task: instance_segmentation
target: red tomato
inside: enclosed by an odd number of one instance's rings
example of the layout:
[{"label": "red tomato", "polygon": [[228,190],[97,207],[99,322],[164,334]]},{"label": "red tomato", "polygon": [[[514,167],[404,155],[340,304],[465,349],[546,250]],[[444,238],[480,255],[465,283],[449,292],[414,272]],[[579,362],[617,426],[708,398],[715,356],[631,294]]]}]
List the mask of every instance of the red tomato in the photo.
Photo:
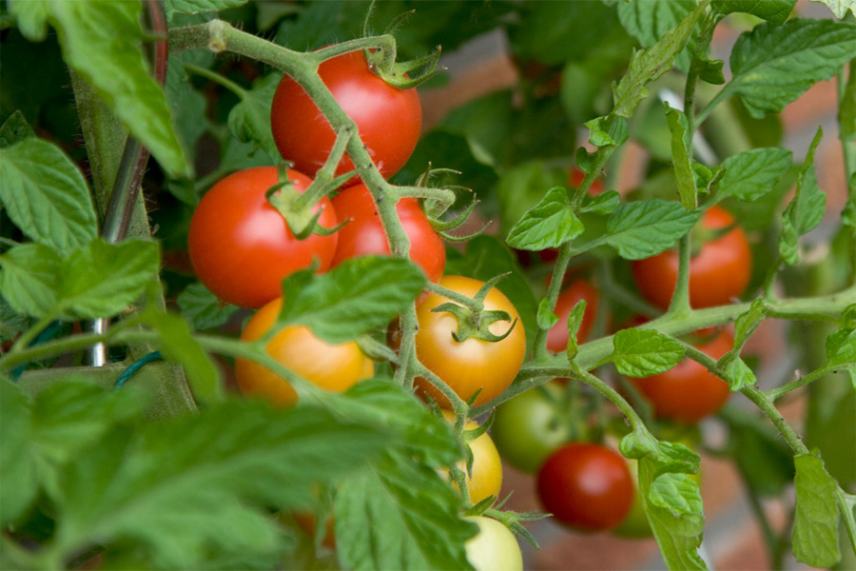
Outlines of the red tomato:
[{"label": "red tomato", "polygon": [[634,496],[634,485],[632,476],[624,458],[611,449],[591,443],[571,443],[559,449],[548,458],[540,469],[537,478],[537,491],[544,509],[565,525],[587,531],[598,531],[610,529],[620,524],[631,510]]},{"label": "red tomato", "polygon": [[[732,231],[703,245],[699,253],[691,259],[689,280],[690,302],[692,306],[698,308],[729,304],[732,298],[740,296],[748,284],[751,276],[751,253],[747,239],[742,229],[735,227]],[[677,280],[678,264],[678,254],[676,250],[669,250],[652,257],[632,262],[634,280],[641,293],[650,301],[664,309],[668,307]],[[707,210],[702,219],[703,228],[714,230],[731,226],[735,219],[722,208],[715,206]]]},{"label": "red tomato", "polygon": [[[337,236],[312,235],[304,240],[296,240],[283,218],[266,200],[265,193],[279,181],[276,167],[256,167],[236,172],[222,179],[212,187],[199,203],[192,217],[189,233],[189,251],[192,264],[200,280],[223,301],[246,307],[259,307],[281,295],[281,281],[293,272],[309,267],[316,258],[319,263],[319,272],[328,269],[335,253]],[[332,228],[337,224],[337,218],[330,200],[324,197],[315,207],[323,210],[319,222],[323,227]],[[312,181],[297,171],[289,170],[287,176],[298,190],[304,191]]]},{"label": "red tomato", "polygon": [[[727,383],[693,360],[685,359],[669,371],[653,376],[630,380],[651,403],[657,416],[686,423],[694,423],[719,410],[729,398],[730,390]],[[714,359],[718,359],[727,353],[733,346],[733,337],[726,331],[722,331],[710,341],[697,347]]]},{"label": "red tomato", "polygon": [[578,279],[563,291],[558,298],[555,313],[560,319],[549,331],[547,337],[547,346],[550,351],[559,353],[567,348],[568,338],[567,318],[573,308],[579,300],[584,299],[587,305],[583,315],[583,319],[577,334],[577,341],[581,343],[586,340],[595,320],[599,296],[597,290],[586,280]]},{"label": "red tomato", "polygon": [[[390,249],[382,224],[369,191],[364,185],[360,184],[346,189],[333,199],[334,208],[340,220],[349,220],[339,232],[337,249],[333,262],[333,266],[353,257],[371,254],[389,255]],[[410,241],[410,254],[414,262],[422,268],[430,280],[437,281],[443,274],[446,260],[444,243],[435,231],[415,198],[403,198],[397,203],[396,208],[399,218]]]},{"label": "red tomato", "polygon": [[[319,75],[344,111],[355,121],[360,135],[375,163],[385,177],[391,176],[403,166],[413,152],[420,134],[422,118],[419,97],[416,89],[399,89],[389,85],[371,71],[363,53],[359,51],[345,54],[326,61],[319,66]],[[285,159],[293,161],[297,169],[313,174],[324,164],[335,140],[335,133],[314,103],[299,84],[286,74],[278,86],[273,101],[271,115],[272,132],[279,151]],[[337,175],[354,168],[350,158],[345,156],[338,166]]]}]

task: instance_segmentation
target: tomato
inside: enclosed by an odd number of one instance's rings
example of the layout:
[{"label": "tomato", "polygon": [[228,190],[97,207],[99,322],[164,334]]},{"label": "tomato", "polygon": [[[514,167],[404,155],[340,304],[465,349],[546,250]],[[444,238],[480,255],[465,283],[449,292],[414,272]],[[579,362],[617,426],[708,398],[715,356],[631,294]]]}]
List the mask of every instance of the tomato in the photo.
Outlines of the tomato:
[{"label": "tomato", "polygon": [[[751,253],[746,236],[741,228],[735,227],[731,232],[702,244],[700,252],[691,259],[689,281],[690,303],[695,308],[709,307],[726,304],[743,293],[751,278]],[[651,302],[664,309],[668,307],[677,281],[678,265],[678,254],[676,250],[669,250],[652,257],[633,262],[632,267],[634,280],[641,293]],[[706,211],[702,219],[703,228],[710,230],[722,229],[734,224],[734,218],[724,209],[715,206]]]},{"label": "tomato", "polygon": [[[643,378],[629,379],[651,403],[657,416],[685,423],[694,423],[719,410],[729,398],[730,390],[726,382],[710,372],[697,362],[690,359],[684,359],[677,366],[663,373]],[[718,359],[727,353],[733,346],[733,337],[726,331],[722,331],[711,340],[697,347],[713,359]]]},{"label": "tomato", "polygon": [[[574,167],[569,171],[568,180],[568,185],[572,188],[578,188],[584,180],[586,175],[579,167]],[[604,191],[604,181],[600,178],[595,178],[587,191],[590,196],[596,196],[600,194]]]},{"label": "tomato", "polygon": [[[338,244],[333,262],[334,266],[350,258],[371,254],[389,255],[390,249],[380,218],[370,193],[364,185],[360,184],[346,189],[333,199],[333,204],[339,220],[349,220],[338,233]],[[446,256],[443,241],[433,228],[415,198],[403,198],[396,205],[397,213],[410,242],[410,255],[414,262],[420,266],[430,280],[437,281],[442,275],[445,268]]]},{"label": "tomato", "polygon": [[568,331],[567,320],[571,311],[578,301],[582,299],[586,300],[586,307],[580,327],[577,333],[577,341],[581,343],[587,339],[595,320],[599,296],[597,291],[587,280],[577,279],[568,287],[562,291],[557,301],[555,312],[560,320],[548,331],[547,340],[547,346],[550,351],[558,353],[566,349],[568,341]]},{"label": "tomato", "polygon": [[[392,176],[405,164],[415,148],[421,131],[422,115],[417,89],[399,89],[390,85],[372,72],[362,51],[341,55],[323,62],[318,69],[318,73],[342,109],[355,122],[362,140],[376,165],[385,177]],[[286,74],[281,81],[274,95],[271,112],[271,122],[274,139],[281,154],[287,160],[293,161],[297,169],[313,174],[324,164],[336,138],[333,129],[300,85]],[[350,158],[345,156],[338,165],[337,174],[341,174],[354,168]]]},{"label": "tomato", "polygon": [[[318,338],[305,326],[292,325],[284,327],[269,340],[266,352],[280,363],[301,377],[329,391],[342,392],[361,380],[372,378],[374,371],[374,364],[361,350],[355,342],[333,345]],[[236,380],[241,391],[246,394],[263,396],[279,406],[293,405],[297,399],[297,394],[288,382],[266,367],[253,361],[236,359]],[[241,335],[243,341],[252,341],[261,338],[275,323],[283,301],[279,298],[264,306],[248,321]]]},{"label": "tomato", "polygon": [[[432,312],[434,308],[451,301],[445,297],[432,292],[425,296],[417,306],[418,331],[415,338],[416,352],[421,362],[442,379],[464,400],[468,400],[480,391],[474,401],[475,406],[486,403],[500,394],[512,383],[522,365],[526,348],[525,332],[517,310],[503,293],[495,287],[490,289],[484,301],[484,310],[504,310],[513,321],[496,321],[489,327],[492,333],[498,335],[504,334],[515,320],[516,322],[507,337],[497,342],[490,342],[471,337],[461,342],[455,340],[452,335],[458,330],[458,320],[450,312]],[[439,285],[472,298],[485,283],[481,281],[463,276],[445,276],[440,280]],[[436,389],[423,379],[418,379],[420,389],[429,394],[442,406],[448,407],[449,403]]]},{"label": "tomato", "polygon": [[[491,496],[498,497],[502,486],[502,465],[500,456],[494,443],[489,434],[485,432],[467,442],[472,454],[472,463],[470,471],[466,478],[470,501],[474,505]],[[479,425],[473,421],[468,421],[465,425],[465,431],[471,431],[478,429]],[[454,423],[454,415],[448,412],[443,412],[447,419]],[[459,467],[466,473],[466,465],[463,461]]]},{"label": "tomato", "polygon": [[[541,390],[532,389],[497,407],[491,431],[501,456],[514,467],[529,473],[534,473],[548,456],[567,440],[567,431],[557,416],[555,407]],[[554,383],[550,383],[542,387],[559,399],[562,390]]]},{"label": "tomato", "polygon": [[[279,181],[276,167],[256,167],[236,172],[218,181],[201,200],[192,217],[189,233],[189,251],[192,264],[200,280],[223,301],[246,307],[259,307],[281,295],[281,281],[295,271],[309,267],[314,260],[318,260],[320,272],[328,269],[335,253],[337,241],[336,235],[325,236],[313,235],[303,240],[296,239],[283,218],[266,200],[266,192]],[[322,209],[319,222],[325,228],[335,227],[338,221],[330,200],[324,197],[315,207]],[[286,175],[298,190],[303,191],[311,184],[311,180],[297,171],[289,170]]]},{"label": "tomato", "polygon": [[581,530],[598,531],[610,529],[621,523],[630,511],[633,503],[634,489],[632,476],[624,458],[610,448],[590,443],[571,443],[554,452],[540,468],[537,478],[537,491],[543,507],[561,523]]},{"label": "tomato", "polygon": [[476,571],[523,571],[523,561],[522,554],[514,534],[503,524],[496,520],[482,516],[466,518],[479,526],[479,533],[466,542],[466,548],[467,558]]}]

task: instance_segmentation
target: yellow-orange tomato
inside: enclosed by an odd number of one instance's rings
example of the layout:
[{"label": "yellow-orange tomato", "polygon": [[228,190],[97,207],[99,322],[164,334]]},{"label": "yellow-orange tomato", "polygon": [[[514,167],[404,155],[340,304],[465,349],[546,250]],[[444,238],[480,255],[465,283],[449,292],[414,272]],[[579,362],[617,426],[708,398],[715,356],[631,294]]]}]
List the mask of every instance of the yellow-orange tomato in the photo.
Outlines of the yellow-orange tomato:
[{"label": "yellow-orange tomato", "polygon": [[[503,293],[495,288],[491,288],[484,301],[484,310],[504,310],[513,321],[517,321],[509,335],[501,341],[491,342],[471,337],[461,342],[455,340],[452,335],[458,330],[458,320],[450,312],[432,312],[434,308],[452,300],[432,292],[420,301],[417,310],[419,329],[415,338],[417,356],[424,365],[442,379],[464,400],[469,400],[476,392],[480,391],[474,402],[476,406],[486,403],[500,394],[512,383],[522,365],[526,348],[525,332],[517,310]],[[485,283],[478,280],[461,276],[444,276],[438,284],[472,298]],[[419,379],[419,386],[443,406],[448,406],[446,399],[426,381]],[[496,335],[504,334],[511,325],[511,321],[496,321],[490,325],[490,331]]]},{"label": "yellow-orange tomato", "polygon": [[[473,459],[471,470],[466,477],[467,486],[471,502],[475,504],[491,496],[498,497],[502,486],[502,462],[498,451],[492,439],[486,431],[466,443],[471,451]],[[465,425],[465,431],[473,431],[480,427],[475,421],[468,421]],[[456,419],[452,413],[444,411],[444,415],[451,423]],[[466,464],[462,461],[459,468],[466,473]]]},{"label": "yellow-orange tomato", "polygon": [[[269,340],[266,352],[280,363],[301,377],[329,391],[341,392],[346,390],[357,382],[372,377],[374,370],[374,364],[361,350],[354,341],[336,345],[328,343],[318,338],[306,326],[286,326]],[[240,390],[245,394],[263,396],[278,405],[286,406],[296,403],[297,394],[288,382],[266,367],[255,362],[242,359],[236,359],[236,377]],[[261,338],[275,323],[283,301],[279,298],[266,304],[249,320],[241,335],[242,340],[251,341]]]}]

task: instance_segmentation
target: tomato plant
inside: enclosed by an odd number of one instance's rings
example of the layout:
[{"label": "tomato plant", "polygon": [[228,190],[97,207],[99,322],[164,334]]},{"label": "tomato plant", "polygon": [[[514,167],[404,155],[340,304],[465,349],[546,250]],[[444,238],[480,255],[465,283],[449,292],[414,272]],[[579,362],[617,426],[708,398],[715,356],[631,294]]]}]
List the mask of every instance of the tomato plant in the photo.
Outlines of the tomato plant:
[{"label": "tomato plant", "polygon": [[[320,272],[326,270],[330,265],[336,250],[337,236],[333,234],[328,236],[316,235],[300,240],[295,237],[282,217],[266,199],[266,193],[280,181],[275,167],[256,167],[236,172],[217,182],[204,196],[194,212],[190,225],[188,243],[191,262],[199,278],[209,289],[226,302],[246,307],[259,307],[280,296],[280,281],[295,271],[306,268],[317,261]],[[324,200],[316,207],[320,212],[320,224],[328,229],[337,225],[337,217],[329,200]],[[297,171],[289,170],[286,177],[297,190],[305,191],[311,183],[310,179]]]},{"label": "tomato plant", "polygon": [[[525,565],[516,537],[529,541],[527,567],[582,568],[579,552],[524,502],[533,488],[556,520],[576,530],[652,535],[669,569],[701,569],[733,558],[722,537],[761,538],[772,570],[792,559],[811,568],[846,568],[856,553],[854,517],[856,369],[856,27],[847,2],[821,0],[829,9],[797,2],[661,1],[593,2],[264,2],[253,0],[78,2],[8,0],[0,10],[0,513],[3,569],[291,569],[521,569]],[[705,513],[700,477],[705,454],[731,466],[737,479],[712,479],[755,510],[735,505]],[[615,568],[613,538],[603,537],[602,565]],[[501,458],[526,472],[503,481]],[[768,500],[790,517],[771,522]],[[690,431],[702,439],[689,445],[679,437]]]},{"label": "tomato plant", "polygon": [[[338,233],[338,241],[333,266],[356,256],[371,254],[389,254],[390,250],[388,241],[370,193],[364,185],[355,185],[344,190],[332,200],[337,215],[345,224]],[[399,201],[395,209],[410,243],[409,254],[412,260],[420,266],[431,281],[438,281],[443,274],[446,259],[444,246],[441,238],[433,229],[428,219],[414,198],[406,198]]]}]

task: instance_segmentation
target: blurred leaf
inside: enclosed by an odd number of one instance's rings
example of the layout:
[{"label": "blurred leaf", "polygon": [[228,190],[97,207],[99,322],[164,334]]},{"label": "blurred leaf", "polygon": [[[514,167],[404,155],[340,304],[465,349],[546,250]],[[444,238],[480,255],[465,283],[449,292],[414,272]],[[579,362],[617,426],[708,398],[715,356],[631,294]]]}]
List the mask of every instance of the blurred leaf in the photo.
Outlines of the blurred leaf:
[{"label": "blurred leaf", "polygon": [[735,12],[739,12],[748,13],[773,23],[780,24],[785,22],[794,8],[796,0],[713,0],[712,5],[713,9],[723,15]]},{"label": "blurred leaf", "polygon": [[549,190],[542,200],[535,206],[526,212],[523,216],[511,229],[506,240],[511,247],[533,251],[537,251],[549,248],[556,248],[578,236],[584,228],[571,207],[567,189],[560,186]]},{"label": "blurred leaf", "polygon": [[550,168],[542,161],[533,161],[518,165],[502,173],[496,190],[500,201],[500,220],[502,229],[511,229],[525,212],[536,205],[546,193],[548,189],[558,186],[563,186],[566,182],[567,174],[562,169]]},{"label": "blurred leaf", "polygon": [[[0,296],[0,342],[14,339],[19,334],[28,328],[30,320],[25,316],[15,311],[9,304],[4,297]],[[0,277],[0,287],[2,287],[2,277]]]},{"label": "blurred leaf", "polygon": [[54,247],[63,254],[88,243],[97,234],[97,219],[87,184],[79,169],[55,144],[31,136],[0,150],[0,199],[13,222],[27,235],[35,241]]},{"label": "blurred leaf", "polygon": [[177,297],[177,303],[183,316],[189,320],[195,329],[200,330],[212,329],[224,324],[237,311],[238,307],[221,301],[200,282],[194,282],[185,288]]},{"label": "blurred leaf", "polygon": [[171,20],[176,13],[187,14],[193,14],[215,12],[245,4],[248,0],[165,0],[165,9],[167,18]]},{"label": "blurred leaf", "polygon": [[503,146],[507,144],[507,139],[511,126],[511,91],[499,91],[469,102],[453,110],[442,120],[441,127],[444,131],[463,135],[466,139],[473,157],[483,164],[496,167],[502,160]]},{"label": "blurred leaf", "polygon": [[838,507],[836,503],[837,485],[825,469],[822,459],[816,454],[808,453],[794,456],[796,472],[795,481],[796,497],[795,516],[791,539],[795,557],[803,563],[816,567],[830,568],[836,564],[840,558],[838,535],[839,519]]},{"label": "blurred leaf", "polygon": [[184,66],[188,64],[208,68],[214,60],[214,55],[210,52],[199,50],[185,50],[170,54],[168,63],[166,80],[164,88],[179,137],[187,155],[191,161],[195,159],[196,143],[208,128],[208,120],[205,114],[207,104],[204,96],[193,87],[190,77]]},{"label": "blurred leaf", "polygon": [[19,313],[36,317],[45,316],[56,307],[59,294],[58,278],[60,274],[62,261],[58,253],[50,247],[35,243],[26,243],[14,247],[0,255],[0,263],[3,269],[0,280],[2,294],[12,308]]},{"label": "blurred leaf", "polygon": [[834,13],[837,18],[842,19],[847,16],[848,11],[852,13],[856,17],[856,2],[853,0],[812,0],[824,4]]},{"label": "blurred leaf", "polygon": [[10,146],[27,138],[34,137],[35,135],[31,127],[24,116],[20,111],[15,111],[5,120],[0,128],[0,149]]},{"label": "blurred leaf", "polygon": [[756,118],[751,115],[742,102],[740,98],[733,98],[729,100],[728,105],[733,113],[735,113],[745,135],[752,146],[757,147],[776,147],[781,145],[784,135],[784,129],[781,117],[777,114],[768,114],[761,118]]},{"label": "blurred leaf", "polygon": [[229,131],[240,141],[254,143],[274,158],[279,157],[279,152],[274,141],[270,123],[271,104],[274,94],[282,76],[278,73],[271,73],[255,82],[251,90],[243,91],[241,95],[241,102],[233,107],[228,118]]}]

